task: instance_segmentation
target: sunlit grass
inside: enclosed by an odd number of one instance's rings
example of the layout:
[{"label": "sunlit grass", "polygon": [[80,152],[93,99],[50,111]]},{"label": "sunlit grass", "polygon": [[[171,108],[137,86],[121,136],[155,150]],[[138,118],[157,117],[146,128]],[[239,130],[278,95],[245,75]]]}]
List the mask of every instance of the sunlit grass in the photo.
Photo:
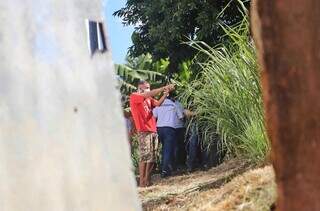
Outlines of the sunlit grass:
[{"label": "sunlit grass", "polygon": [[204,144],[208,146],[217,140],[214,138],[217,133],[222,140],[224,149],[231,155],[244,157],[254,162],[259,162],[264,160],[269,149],[269,145],[264,124],[262,95],[261,91],[260,78],[256,55],[255,48],[249,37],[249,32],[248,21],[245,19],[242,23],[235,27],[231,28],[225,28],[226,36],[228,36],[230,41],[229,43],[215,47],[211,47],[202,42],[191,42],[190,44],[199,51],[198,60],[196,59],[202,70],[198,78],[190,83],[181,96],[181,100],[197,113],[196,117],[192,120],[197,122],[199,128],[202,133]]}]

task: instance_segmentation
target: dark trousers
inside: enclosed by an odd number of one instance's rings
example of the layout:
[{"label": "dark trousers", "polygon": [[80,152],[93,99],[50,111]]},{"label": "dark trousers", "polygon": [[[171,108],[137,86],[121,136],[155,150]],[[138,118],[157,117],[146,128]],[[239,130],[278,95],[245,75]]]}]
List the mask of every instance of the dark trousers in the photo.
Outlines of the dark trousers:
[{"label": "dark trousers", "polygon": [[209,148],[202,148],[201,146],[201,142],[199,138],[198,134],[192,132],[188,140],[188,156],[187,165],[189,170],[193,170],[198,167],[204,168],[213,167],[218,165],[221,164],[226,153],[226,152],[222,147],[221,138],[220,140],[218,136],[214,137],[212,143]]},{"label": "dark trousers", "polygon": [[208,167],[214,167],[222,163],[223,160],[226,153],[226,151],[222,146],[222,141],[218,135],[217,135],[213,137],[212,138],[211,144],[212,143],[209,148],[203,150],[202,155],[203,153],[202,159],[203,157],[203,164]]},{"label": "dark trousers", "polygon": [[174,128],[168,127],[158,127],[158,131],[159,139],[162,144],[162,174],[169,175],[170,175],[174,167],[175,152],[176,146],[176,131]]},{"label": "dark trousers", "polygon": [[176,128],[177,140],[177,146],[175,152],[176,165],[179,167],[185,166],[186,164],[187,151],[186,150],[185,137],[186,129],[184,128]]},{"label": "dark trousers", "polygon": [[188,145],[187,149],[188,153],[187,165],[189,170],[192,170],[198,167],[200,163],[200,156],[199,156],[201,152],[200,151],[200,146],[198,134],[194,133],[191,133],[188,140]]}]

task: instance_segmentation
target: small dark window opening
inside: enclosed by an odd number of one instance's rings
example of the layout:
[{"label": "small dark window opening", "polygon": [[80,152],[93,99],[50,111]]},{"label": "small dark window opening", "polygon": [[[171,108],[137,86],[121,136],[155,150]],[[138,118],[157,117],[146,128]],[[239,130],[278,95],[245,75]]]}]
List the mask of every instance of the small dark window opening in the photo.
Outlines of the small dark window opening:
[{"label": "small dark window opening", "polygon": [[88,47],[90,55],[92,56],[97,52],[103,53],[106,51],[107,51],[106,39],[104,31],[103,23],[101,22],[94,21],[90,20],[86,20],[86,25],[88,41]]}]

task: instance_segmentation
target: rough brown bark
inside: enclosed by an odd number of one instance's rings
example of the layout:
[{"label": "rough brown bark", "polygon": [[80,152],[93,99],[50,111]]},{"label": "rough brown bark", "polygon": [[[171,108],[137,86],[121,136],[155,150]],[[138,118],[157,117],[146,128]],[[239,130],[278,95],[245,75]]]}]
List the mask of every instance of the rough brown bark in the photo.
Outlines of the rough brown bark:
[{"label": "rough brown bark", "polygon": [[260,0],[252,2],[252,27],[258,49],[260,62],[262,70],[262,81],[265,107],[266,111],[266,120],[269,136],[272,143],[272,159],[276,174],[276,179],[278,187],[278,193],[277,210],[320,210],[320,0]]}]

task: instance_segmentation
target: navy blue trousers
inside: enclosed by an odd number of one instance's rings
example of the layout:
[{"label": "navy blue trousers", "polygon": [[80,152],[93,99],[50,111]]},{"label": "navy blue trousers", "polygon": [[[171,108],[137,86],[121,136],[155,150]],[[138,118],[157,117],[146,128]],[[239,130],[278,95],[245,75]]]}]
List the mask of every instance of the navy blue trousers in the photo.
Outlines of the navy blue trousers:
[{"label": "navy blue trousers", "polygon": [[170,175],[172,171],[175,167],[175,162],[174,164],[175,158],[175,154],[177,142],[177,138],[176,131],[174,128],[168,127],[158,127],[158,131],[159,139],[162,144],[162,160],[161,164],[162,168],[162,174],[169,175]]}]

